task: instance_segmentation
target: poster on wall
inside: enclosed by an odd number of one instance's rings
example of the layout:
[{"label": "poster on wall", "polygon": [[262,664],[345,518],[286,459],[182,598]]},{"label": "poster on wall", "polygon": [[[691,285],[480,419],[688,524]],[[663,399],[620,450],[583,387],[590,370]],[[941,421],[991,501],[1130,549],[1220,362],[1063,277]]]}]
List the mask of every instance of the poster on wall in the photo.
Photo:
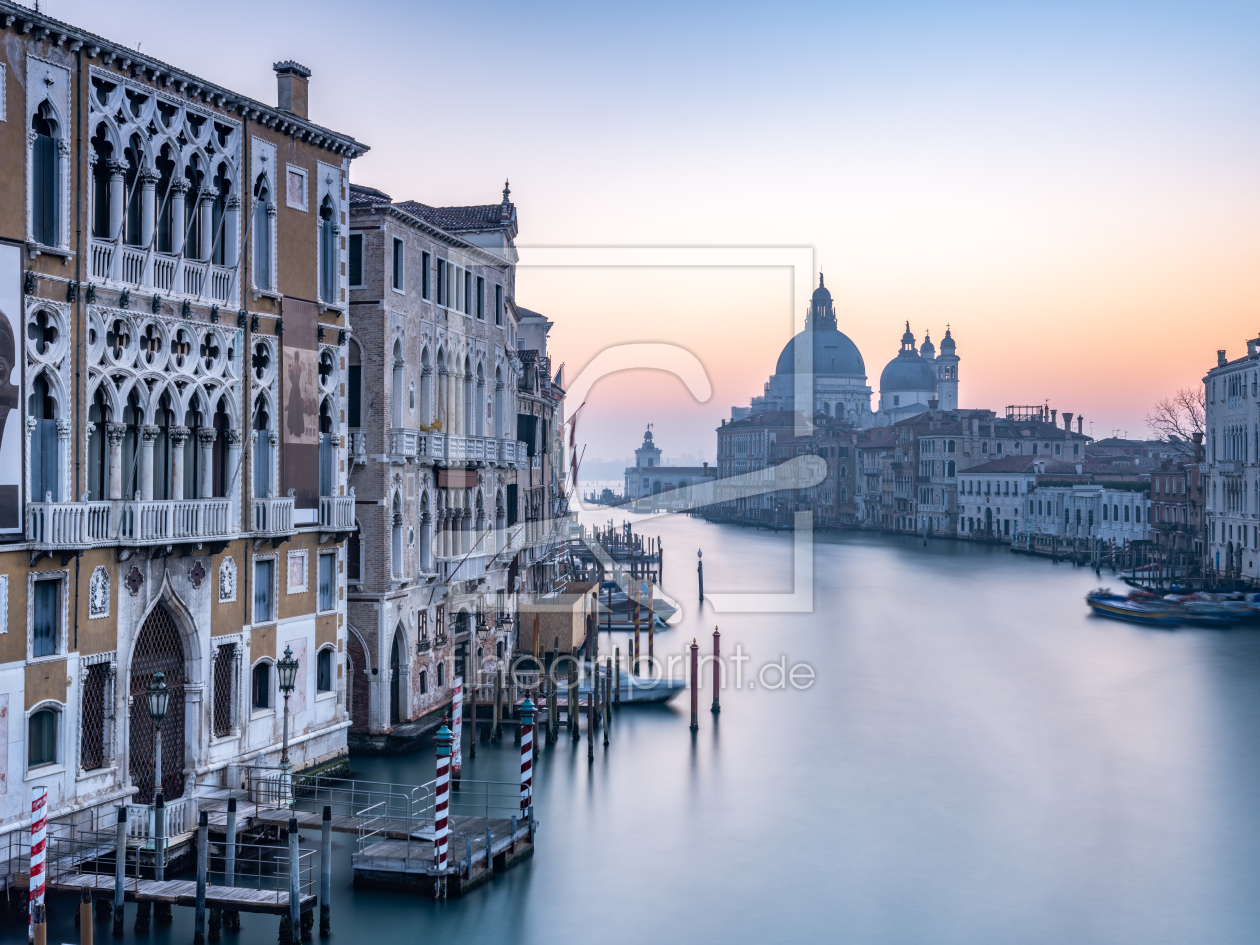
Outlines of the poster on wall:
[{"label": "poster on wall", "polygon": [[21,401],[22,361],[18,340],[21,336],[21,250],[18,246],[0,243],[0,534],[22,531],[23,438]]},{"label": "poster on wall", "polygon": [[294,524],[314,524],[317,520],[319,495],[318,311],[314,303],[286,297],[283,301],[284,330],[282,340],[282,456],[284,488],[294,490]]}]

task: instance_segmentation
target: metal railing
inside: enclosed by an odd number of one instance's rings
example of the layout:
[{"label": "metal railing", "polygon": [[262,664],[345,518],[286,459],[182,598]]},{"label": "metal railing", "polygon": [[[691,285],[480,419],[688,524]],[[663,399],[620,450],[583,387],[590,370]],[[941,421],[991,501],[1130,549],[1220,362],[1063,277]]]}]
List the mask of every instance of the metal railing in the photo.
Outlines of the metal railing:
[{"label": "metal railing", "polygon": [[[234,868],[230,874],[226,871],[226,844],[211,845],[207,868],[207,887],[247,889],[271,893],[262,900],[276,905],[287,903],[290,886],[291,862],[287,847],[277,845],[239,842],[235,844]],[[69,876],[85,874],[108,877],[111,889],[117,876],[118,848],[116,831],[96,830],[73,835],[50,836],[47,863],[47,881],[51,886],[66,881]],[[140,856],[143,849],[147,853],[153,846],[136,846],[129,840],[124,851],[124,891],[136,895],[141,892],[141,882],[152,878],[152,864]],[[304,899],[318,894],[317,852],[312,849],[299,852],[297,865],[299,897]],[[251,901],[257,903],[259,899],[251,896]]]}]

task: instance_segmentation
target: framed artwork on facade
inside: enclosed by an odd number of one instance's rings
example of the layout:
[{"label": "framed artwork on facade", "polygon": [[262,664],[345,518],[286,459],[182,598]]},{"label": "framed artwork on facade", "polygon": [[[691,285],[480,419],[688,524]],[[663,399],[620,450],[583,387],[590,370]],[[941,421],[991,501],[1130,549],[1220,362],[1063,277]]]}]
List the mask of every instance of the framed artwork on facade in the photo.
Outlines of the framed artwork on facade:
[{"label": "framed artwork on facade", "polygon": [[287,594],[306,593],[309,589],[308,566],[308,554],[306,550],[288,551],[287,558]]},{"label": "framed artwork on facade", "polygon": [[286,165],[285,189],[287,206],[304,212],[308,211],[308,173],[305,169],[291,165]]}]

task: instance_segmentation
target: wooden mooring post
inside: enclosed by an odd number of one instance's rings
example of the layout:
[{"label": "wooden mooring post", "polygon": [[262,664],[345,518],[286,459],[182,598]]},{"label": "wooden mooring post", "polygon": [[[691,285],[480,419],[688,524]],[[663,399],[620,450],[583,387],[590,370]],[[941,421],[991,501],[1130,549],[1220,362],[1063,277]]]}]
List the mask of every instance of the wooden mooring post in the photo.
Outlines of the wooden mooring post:
[{"label": "wooden mooring post", "polygon": [[713,695],[711,711],[714,715],[721,712],[719,695],[720,689],[720,633],[716,626],[713,635]]},{"label": "wooden mooring post", "polygon": [[194,929],[194,945],[203,945],[206,937],[206,890],[209,854],[208,811],[200,810],[198,820],[197,847],[196,899]]},{"label": "wooden mooring post", "polygon": [[114,937],[121,937],[123,933],[125,886],[127,823],[127,807],[125,803],[118,807],[116,834],[116,851],[113,927],[112,933]]},{"label": "wooden mooring post", "polygon": [[619,708],[621,703],[620,688],[620,650],[618,646],[615,649],[614,674],[614,699],[615,705]]},{"label": "wooden mooring post", "polygon": [[[229,796],[227,806],[224,855],[225,859],[225,885],[231,887],[235,886],[235,870],[237,847],[237,799]],[[238,910],[225,910],[223,918],[230,930],[239,932],[240,926],[240,915]]]},{"label": "wooden mooring post", "polygon": [[570,664],[566,715],[572,739],[575,743],[580,737],[580,710],[578,694],[577,661],[573,660]]},{"label": "wooden mooring post", "polygon": [[80,945],[93,945],[93,923],[91,891],[85,886],[81,890],[79,910]]},{"label": "wooden mooring post", "polygon": [[694,637],[690,648],[691,658],[691,722],[690,727],[693,732],[698,730],[698,645]]},{"label": "wooden mooring post", "polygon": [[331,920],[330,916],[331,898],[332,842],[332,814],[330,805],[324,805],[322,811],[320,900],[320,935],[325,937],[331,934]]}]

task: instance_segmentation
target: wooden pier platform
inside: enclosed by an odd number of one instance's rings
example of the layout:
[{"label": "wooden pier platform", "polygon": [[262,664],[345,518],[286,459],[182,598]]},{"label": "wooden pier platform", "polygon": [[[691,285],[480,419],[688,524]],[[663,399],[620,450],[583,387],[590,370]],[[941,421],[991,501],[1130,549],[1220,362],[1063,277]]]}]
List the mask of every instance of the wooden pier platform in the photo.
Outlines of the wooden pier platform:
[{"label": "wooden pier platform", "polygon": [[[206,885],[206,907],[232,911],[283,915],[289,915],[289,894],[287,889],[266,890]],[[125,900],[129,902],[160,902],[183,906],[196,906],[196,880],[168,880],[160,881],[130,877],[125,883]],[[47,884],[52,891],[77,892],[86,886],[95,899],[113,899],[115,878],[111,875],[86,873],[65,873]],[[300,911],[305,912],[313,908],[319,898],[312,894],[300,897]]]},{"label": "wooden pier platform", "polygon": [[[352,856],[355,887],[432,890],[436,881],[445,879],[447,896],[458,896],[486,882],[497,872],[501,872],[531,855],[534,849],[529,824],[521,824],[513,835],[510,820],[454,815],[450,819],[451,834],[448,843],[448,870],[438,871],[434,864],[432,843],[433,829],[429,827],[412,835],[411,840],[389,839],[366,844]],[[473,847],[471,863],[467,862],[467,847],[470,839]],[[487,828],[491,834],[491,846],[487,857],[486,838]]]}]

